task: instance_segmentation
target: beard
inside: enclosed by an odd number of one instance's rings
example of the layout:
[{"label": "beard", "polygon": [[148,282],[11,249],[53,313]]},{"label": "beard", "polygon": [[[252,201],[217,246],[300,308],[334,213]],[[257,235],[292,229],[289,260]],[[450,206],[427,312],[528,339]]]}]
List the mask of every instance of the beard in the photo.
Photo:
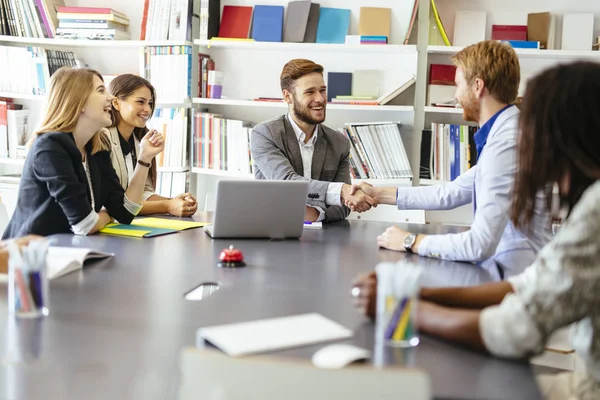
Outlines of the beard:
[{"label": "beard", "polygon": [[473,94],[469,92],[467,98],[463,101],[460,102],[463,109],[463,118],[465,121],[478,123],[480,115],[480,106]]},{"label": "beard", "polygon": [[311,125],[315,125],[323,123],[325,119],[326,113],[326,103],[322,103],[323,111],[323,118],[315,118],[311,115],[311,111],[309,107],[302,105],[296,98],[293,94],[293,111],[295,116],[303,122]]}]

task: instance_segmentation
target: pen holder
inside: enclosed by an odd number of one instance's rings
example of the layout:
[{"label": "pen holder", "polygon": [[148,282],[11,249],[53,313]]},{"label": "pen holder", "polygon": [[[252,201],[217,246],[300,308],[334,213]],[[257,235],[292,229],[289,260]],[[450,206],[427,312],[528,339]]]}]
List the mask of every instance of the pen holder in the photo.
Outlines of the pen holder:
[{"label": "pen holder", "polygon": [[9,313],[17,317],[24,318],[32,318],[49,315],[49,294],[46,259],[47,251],[49,244],[46,239],[39,239],[29,242],[26,246],[20,247],[14,242],[9,242],[7,246],[9,253],[9,282],[8,287]]},{"label": "pen holder", "polygon": [[396,347],[413,347],[419,344],[419,340],[416,317],[419,288],[418,282],[421,271],[420,267],[412,263],[400,262],[396,264],[390,263],[381,263],[376,267],[377,279],[377,317],[376,329],[377,341]]}]

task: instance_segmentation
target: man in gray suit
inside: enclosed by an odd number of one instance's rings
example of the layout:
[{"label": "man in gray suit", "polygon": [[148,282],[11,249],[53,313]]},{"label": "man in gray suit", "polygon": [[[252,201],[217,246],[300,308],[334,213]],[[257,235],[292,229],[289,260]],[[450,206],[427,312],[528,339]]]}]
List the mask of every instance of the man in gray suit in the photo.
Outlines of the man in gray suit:
[{"label": "man in gray suit", "polygon": [[343,204],[349,204],[358,212],[366,211],[377,204],[373,199],[360,190],[353,194],[349,170],[349,158],[350,144],[346,136],[323,125],[326,114],[327,95],[323,75],[323,67],[309,60],[301,59],[293,59],[285,65],[281,74],[280,83],[284,98],[289,107],[288,114],[261,123],[254,127],[251,138],[251,151],[254,162],[253,166],[256,179],[283,180],[309,180],[309,191],[305,216],[305,220],[331,222],[345,219],[351,210]]}]

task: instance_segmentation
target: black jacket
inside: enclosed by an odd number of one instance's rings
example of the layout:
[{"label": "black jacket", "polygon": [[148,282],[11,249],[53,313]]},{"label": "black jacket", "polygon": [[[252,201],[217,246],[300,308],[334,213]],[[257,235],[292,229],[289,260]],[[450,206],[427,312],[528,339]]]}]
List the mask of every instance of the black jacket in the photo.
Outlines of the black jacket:
[{"label": "black jacket", "polygon": [[[21,179],[16,209],[2,237],[4,239],[18,237],[28,234],[36,234],[44,236],[60,233],[71,233],[71,226],[76,225],[89,215],[92,210],[89,187],[80,152],[77,148],[72,133],[50,132],[41,135],[36,138],[26,158]],[[104,206],[109,214],[121,223],[130,224],[134,216],[124,206],[124,191],[112,166],[109,151],[100,151],[92,156],[88,142],[88,162],[94,195],[96,213]]]}]

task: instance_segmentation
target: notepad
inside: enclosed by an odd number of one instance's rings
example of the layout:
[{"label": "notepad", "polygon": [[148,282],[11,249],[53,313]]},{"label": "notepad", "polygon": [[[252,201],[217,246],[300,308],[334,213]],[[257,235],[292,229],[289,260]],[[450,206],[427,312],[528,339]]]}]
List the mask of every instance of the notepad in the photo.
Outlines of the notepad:
[{"label": "notepad", "polygon": [[201,343],[205,340],[211,343],[230,356],[240,356],[297,347],[353,337],[353,332],[339,324],[317,313],[299,315],[223,325],[201,328],[197,330],[197,342]]},{"label": "notepad", "polygon": [[81,269],[86,261],[94,259],[102,259],[115,256],[113,254],[87,248],[63,247],[59,246],[52,246],[48,248],[48,252],[46,258],[48,268],[47,273],[48,279],[54,279],[79,269]]},{"label": "notepad", "polygon": [[202,227],[209,224],[208,222],[182,221],[184,220],[149,217],[147,218],[136,219],[130,224],[137,226],[175,230],[179,231],[189,229]]},{"label": "notepad", "polygon": [[153,237],[168,234],[179,232],[174,229],[159,228],[142,226],[128,225],[116,223],[111,223],[99,231],[100,233],[112,235],[132,237],[143,238]]}]

